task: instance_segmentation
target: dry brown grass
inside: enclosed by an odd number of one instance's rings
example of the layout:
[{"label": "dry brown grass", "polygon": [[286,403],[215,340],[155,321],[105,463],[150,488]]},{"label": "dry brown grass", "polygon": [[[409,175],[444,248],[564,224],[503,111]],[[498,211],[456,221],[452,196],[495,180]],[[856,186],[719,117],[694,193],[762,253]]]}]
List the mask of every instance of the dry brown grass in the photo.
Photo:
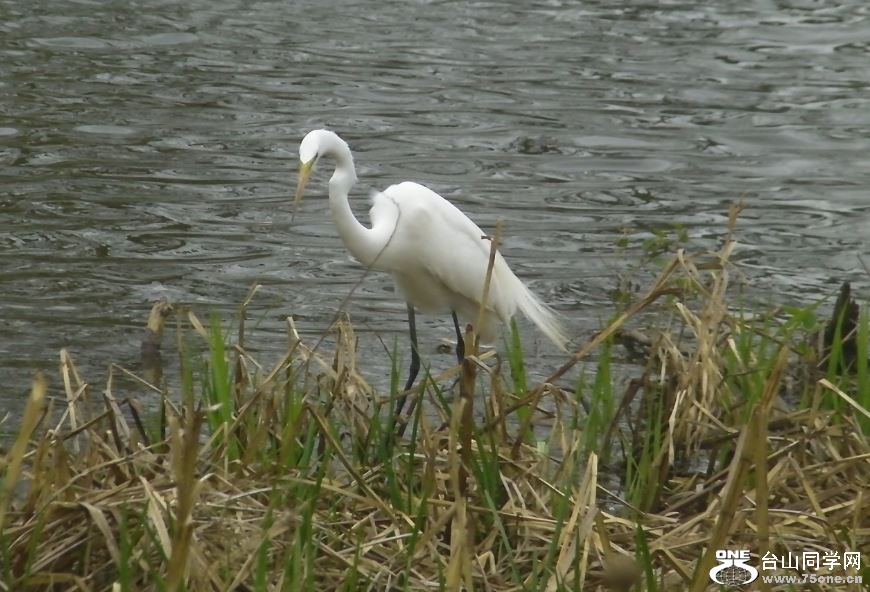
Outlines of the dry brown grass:
[{"label": "dry brown grass", "polygon": [[[870,456],[860,382],[853,374],[820,374],[799,335],[744,319],[727,305],[732,243],[729,237],[719,252],[701,259],[678,252],[651,289],[544,381],[522,394],[512,393],[492,356],[470,356],[461,367],[460,396],[445,404],[436,393],[460,373],[458,367],[426,382],[426,413],[417,413],[406,438],[394,439],[380,418],[393,399],[377,395],[359,372],[352,326],[339,322],[337,345],[329,360],[317,353],[291,327],[288,353],[270,369],[259,365],[240,344],[215,353],[213,334],[192,316],[176,315],[207,345],[206,400],[198,400],[190,389],[140,381],[163,405],[167,423],[160,427],[115,391],[116,366],[100,391],[82,379],[67,353],[61,355],[65,400],[62,408],[46,409],[45,382],[35,383],[17,438],[2,458],[3,482],[0,492],[0,590],[491,590],[707,590],[716,548],[750,549],[754,556],[813,550],[864,551],[870,549]],[[590,426],[578,396],[556,384],[577,364],[638,321],[641,312],[672,323],[644,323],[645,353],[616,413]],[[795,590],[859,590],[868,585],[801,584]],[[538,443],[530,430],[546,418],[548,441]],[[755,583],[753,590],[788,590],[787,585]],[[183,368],[200,358],[183,345]],[[471,406],[483,404],[485,421],[475,421]],[[593,447],[583,443],[589,429],[600,431]]]}]

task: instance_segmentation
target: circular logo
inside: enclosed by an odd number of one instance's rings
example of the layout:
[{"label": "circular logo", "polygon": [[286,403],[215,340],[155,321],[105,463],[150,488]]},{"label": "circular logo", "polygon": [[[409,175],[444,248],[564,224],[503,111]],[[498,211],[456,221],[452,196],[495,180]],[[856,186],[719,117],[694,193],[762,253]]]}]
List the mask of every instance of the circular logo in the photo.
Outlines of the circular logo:
[{"label": "circular logo", "polygon": [[735,551],[727,550],[716,550],[716,558],[721,564],[710,570],[709,575],[712,580],[719,584],[729,586],[740,586],[753,582],[758,576],[758,571],[753,567],[746,564],[750,557],[749,550],[743,550]]}]

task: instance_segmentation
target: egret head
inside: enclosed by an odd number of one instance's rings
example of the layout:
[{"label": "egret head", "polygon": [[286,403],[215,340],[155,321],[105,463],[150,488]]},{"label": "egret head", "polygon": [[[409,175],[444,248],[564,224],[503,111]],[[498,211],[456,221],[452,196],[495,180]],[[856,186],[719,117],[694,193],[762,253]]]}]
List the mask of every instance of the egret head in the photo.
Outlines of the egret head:
[{"label": "egret head", "polygon": [[311,131],[306,134],[299,146],[299,181],[296,187],[296,196],[293,200],[293,215],[290,220],[296,217],[296,213],[312,171],[319,160],[325,156],[335,160],[335,170],[330,181],[330,196],[334,188],[347,196],[347,192],[356,181],[356,172],[353,167],[353,156],[346,142],[329,130],[320,129]]},{"label": "egret head", "polygon": [[318,129],[309,132],[302,140],[299,150],[300,163],[298,184],[294,201],[294,208],[299,204],[303,196],[304,190],[315,166],[320,159],[325,156],[332,158],[336,161],[337,169],[349,169],[350,173],[349,178],[355,181],[355,174],[353,170],[353,159],[349,148],[346,142],[333,132],[325,129]]},{"label": "egret head", "polygon": [[316,161],[322,155],[321,145],[326,143],[326,138],[334,133],[321,129],[317,129],[307,133],[303,139],[299,147],[299,155],[300,163],[307,163]]}]

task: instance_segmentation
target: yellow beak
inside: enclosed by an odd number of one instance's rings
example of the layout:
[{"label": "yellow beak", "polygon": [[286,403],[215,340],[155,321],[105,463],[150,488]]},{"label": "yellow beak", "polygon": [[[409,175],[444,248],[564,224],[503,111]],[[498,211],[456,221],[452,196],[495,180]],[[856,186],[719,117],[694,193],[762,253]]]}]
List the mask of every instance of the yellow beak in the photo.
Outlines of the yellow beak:
[{"label": "yellow beak", "polygon": [[305,188],[310,178],[314,165],[314,160],[300,163],[298,181],[293,206],[293,213],[291,217],[291,222],[295,218],[296,212],[303,196]]},{"label": "yellow beak", "polygon": [[294,200],[294,207],[298,207],[298,206],[302,199],[304,191],[313,170],[314,160],[311,161],[300,163],[298,180],[296,192]]}]

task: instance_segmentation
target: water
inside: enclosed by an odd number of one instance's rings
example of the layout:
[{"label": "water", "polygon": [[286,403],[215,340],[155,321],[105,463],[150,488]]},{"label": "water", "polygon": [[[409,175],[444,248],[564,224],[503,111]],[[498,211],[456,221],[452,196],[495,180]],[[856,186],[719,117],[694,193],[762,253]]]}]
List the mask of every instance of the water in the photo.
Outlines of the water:
[{"label": "water", "polygon": [[[486,229],[503,217],[508,235],[504,251],[517,273],[566,316],[582,342],[610,312],[609,295],[651,231],[684,225],[695,247],[714,247],[721,238],[729,202],[745,199],[737,256],[747,281],[758,298],[807,303],[830,293],[847,278],[866,291],[870,197],[870,7],[863,1],[634,2],[380,2],[84,1],[5,1],[0,4],[0,390],[3,407],[16,410],[34,370],[46,369],[55,377],[59,348],[68,346],[90,380],[99,384],[112,360],[135,368],[147,311],[158,298],[190,304],[204,317],[213,309],[228,317],[255,281],[265,285],[252,308],[258,348],[278,352],[285,344],[283,317],[293,313],[304,334],[321,332],[362,273],[340,244],[323,198],[326,174],[317,175],[293,227],[289,222],[298,143],[308,129],[327,126],[344,135],[355,152],[360,179],[354,208],[363,217],[367,192],[406,179],[421,181],[451,199]],[[383,385],[387,361],[379,341],[404,340],[404,307],[387,276],[373,274],[359,285],[350,306],[374,383]],[[439,340],[452,337],[450,320],[420,317],[421,342],[433,365],[447,367],[451,355],[434,353]],[[544,371],[557,361],[548,345],[534,342]]]}]

